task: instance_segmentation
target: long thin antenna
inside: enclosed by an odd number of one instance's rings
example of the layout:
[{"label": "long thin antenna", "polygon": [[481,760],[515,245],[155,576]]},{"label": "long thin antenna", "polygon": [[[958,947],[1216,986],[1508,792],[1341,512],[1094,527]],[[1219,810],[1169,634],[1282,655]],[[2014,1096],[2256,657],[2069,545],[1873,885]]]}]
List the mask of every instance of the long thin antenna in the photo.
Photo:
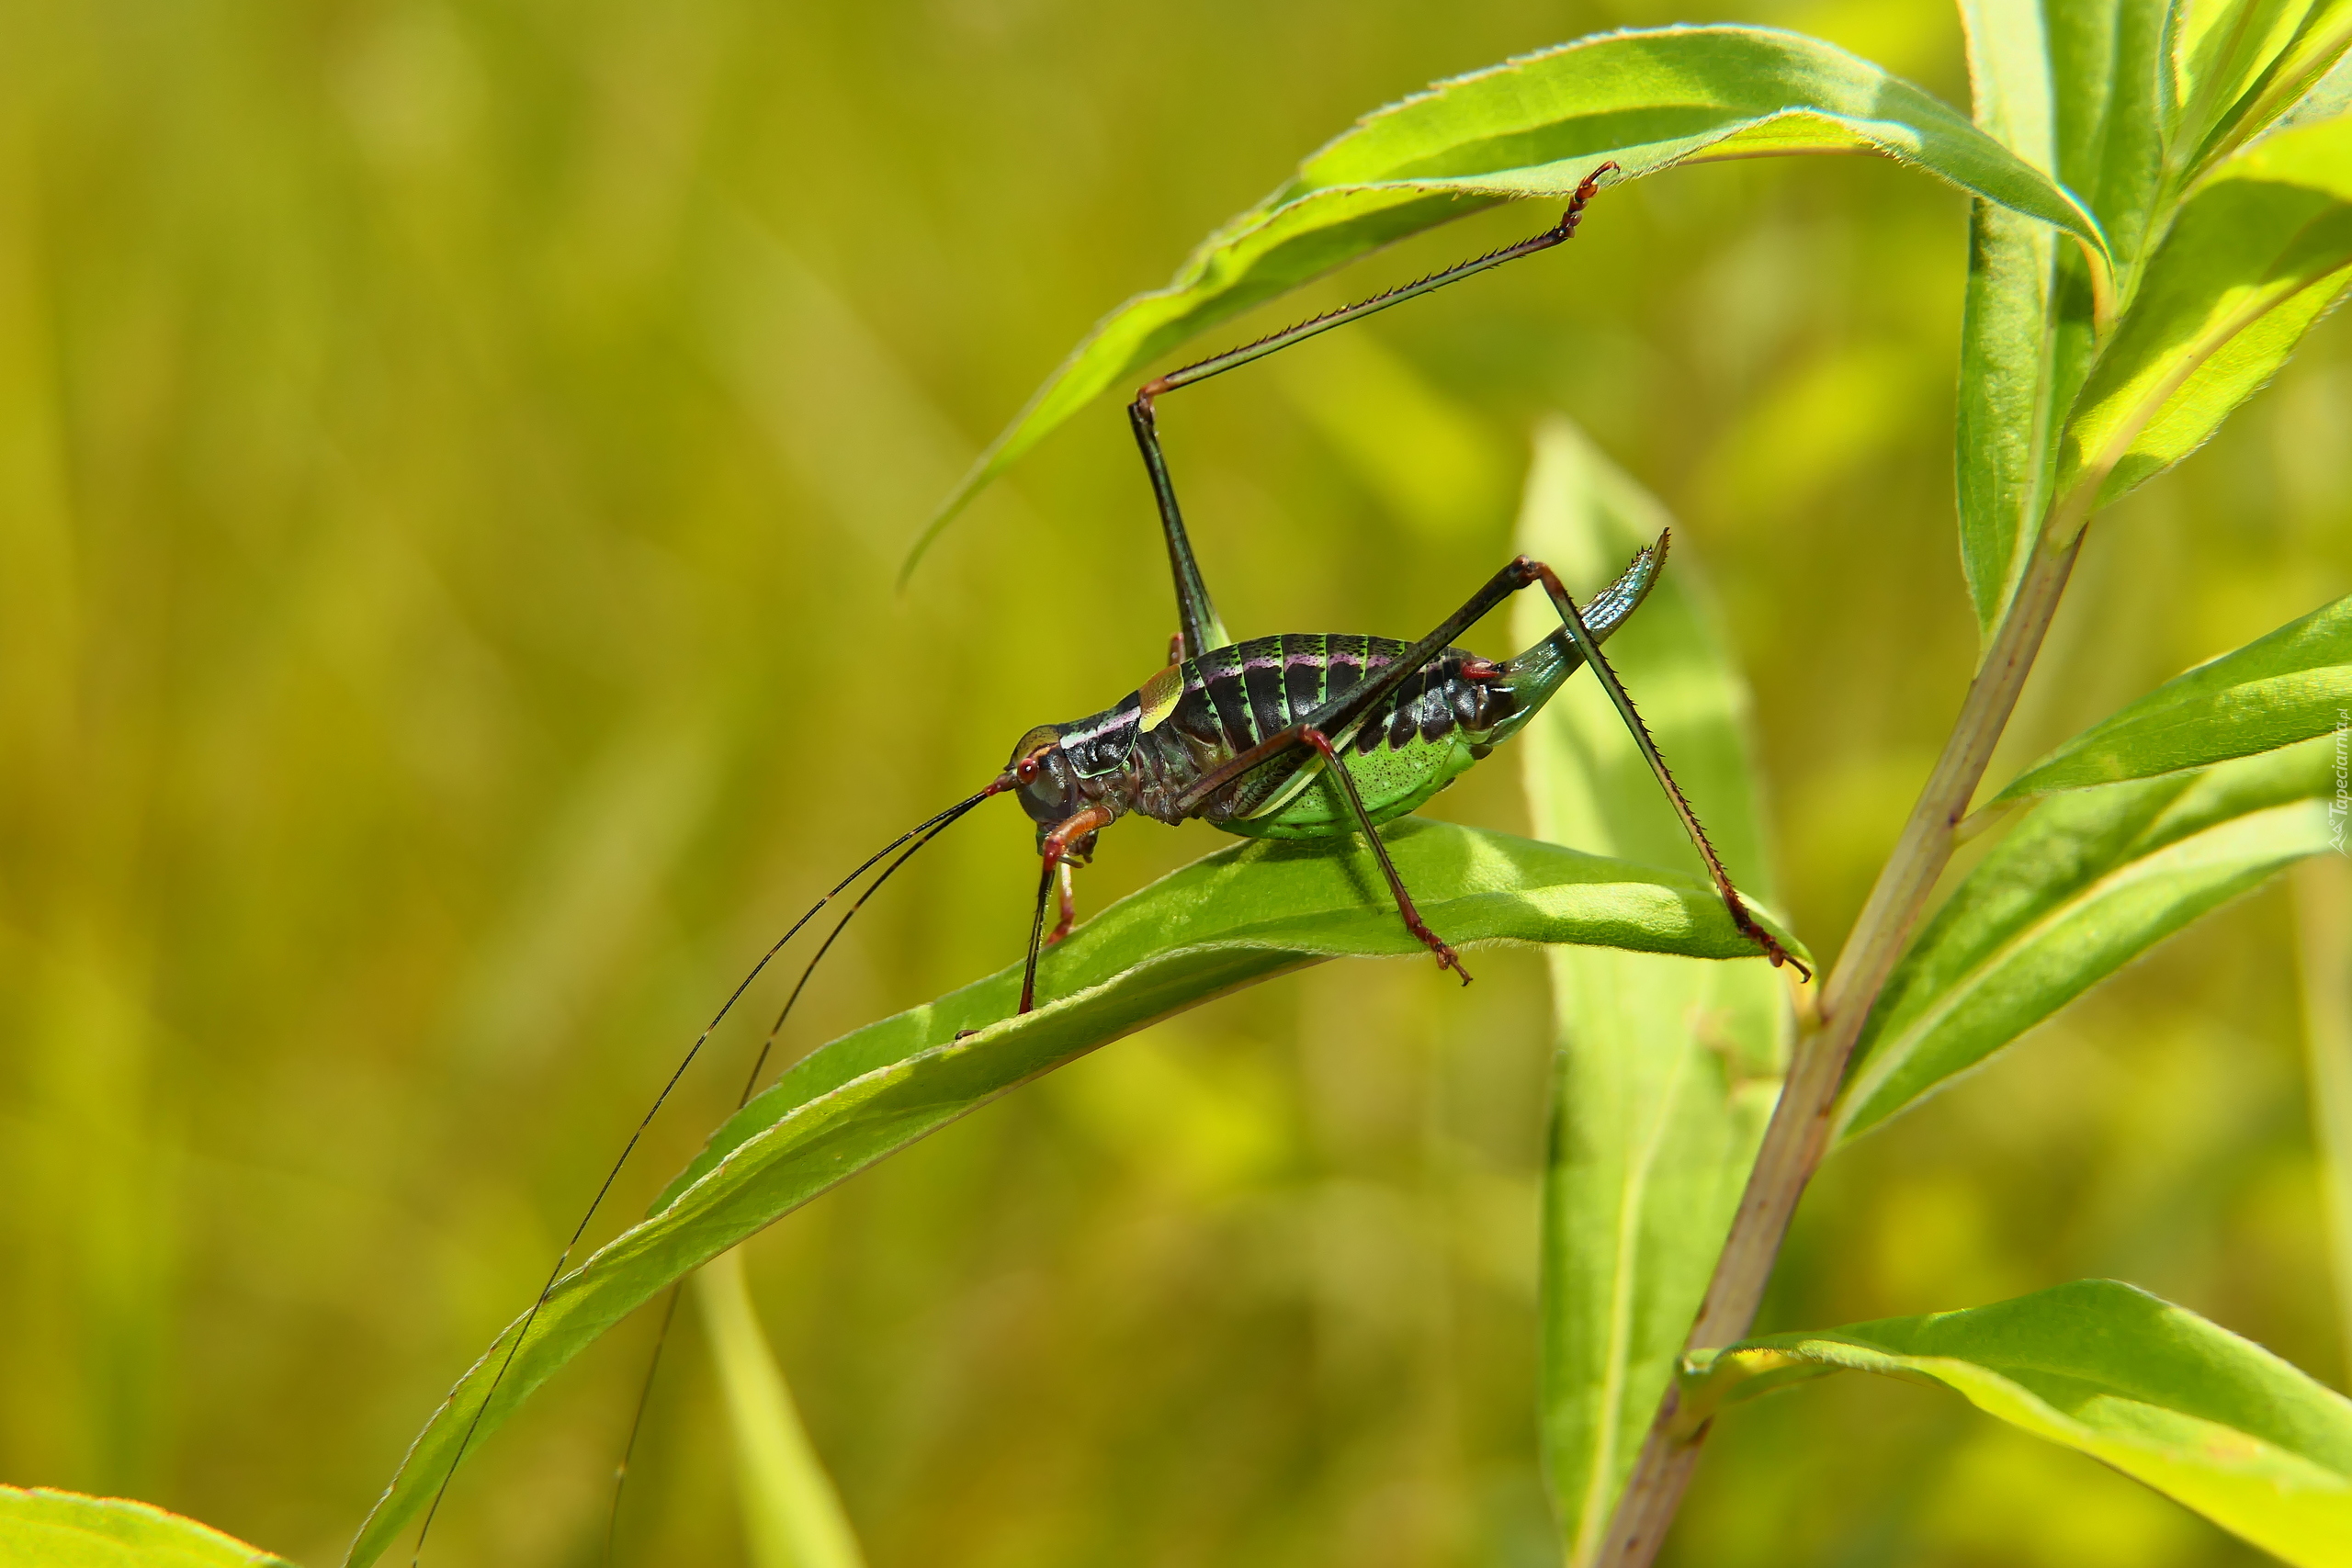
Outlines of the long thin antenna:
[{"label": "long thin antenna", "polygon": [[608,1566],[613,1561],[625,1485],[650,1401],[662,1359],[680,1300],[681,1286],[673,1283],[666,1293],[662,1320],[621,1456],[615,1471],[613,1494],[605,1541],[604,1561]]},{"label": "long thin antenna", "polygon": [[986,799],[1012,785],[1010,774],[1001,774],[985,788],[908,829],[870,856],[808,908],[761,957],[694,1041],[627,1142],[622,1152],[604,1179],[518,1329],[480,1404],[476,1406],[423,1519],[410,1566],[418,1568],[424,1545],[457,1472],[501,1383],[585,1233],[642,1137],[707,1041],[777,953],[824,908],[877,863],[920,836],[927,840]]},{"label": "long thin antenna", "polygon": [[738,1111],[747,1105],[784,1027],[817,968],[853,919],[898,871],[953,823],[953,818],[934,828],[908,848],[869,885],[843,915],[806,966],[767,1034],[739,1097]]}]

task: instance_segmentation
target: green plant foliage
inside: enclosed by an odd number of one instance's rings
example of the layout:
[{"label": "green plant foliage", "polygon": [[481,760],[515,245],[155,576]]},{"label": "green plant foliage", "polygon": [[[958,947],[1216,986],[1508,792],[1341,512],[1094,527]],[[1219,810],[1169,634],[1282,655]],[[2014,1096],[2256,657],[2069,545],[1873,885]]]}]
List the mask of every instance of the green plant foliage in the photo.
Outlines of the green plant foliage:
[{"label": "green plant foliage", "polygon": [[117,1498],[96,1498],[62,1491],[0,1486],[0,1560],[16,1568],[291,1568],[283,1560],[199,1523],[144,1503]]},{"label": "green plant foliage", "polygon": [[1734,157],[1863,151],[1883,153],[2074,235],[2105,270],[2107,249],[2098,223],[2070,194],[1933,96],[1841,49],[1799,34],[1747,27],[1683,27],[1598,35],[1438,85],[1367,117],[1303,163],[1295,177],[1206,238],[1165,288],[1130,299],[1098,323],[977,462],[919,541],[909,565],[977,491],[1092,398],[1204,330],[1403,237],[1507,200],[1565,197],[1601,163],[1617,163],[1616,184],[1682,164]]},{"label": "green plant foliage", "polygon": [[2352,1562],[2352,1403],[2250,1341],[2130,1285],[2085,1280],[1991,1306],[1860,1324],[1826,1332],[1764,1337],[1696,1358],[1686,1386],[1686,1418],[1703,1421],[1720,1407],[1804,1380],[1849,1369],[1942,1384],[1987,1413],[2034,1435],[2084,1452],[2151,1486],[2300,1568],[2339,1568]]},{"label": "green plant foliage", "polygon": [[2069,741],[2027,770],[1996,797],[1995,805],[2055,791],[2159,775],[2280,748],[2334,729],[2352,698],[2352,595],[2287,625],[2243,648],[2186,672]]},{"label": "green plant foliage", "polygon": [[[2036,525],[2049,407],[2043,381],[2050,369],[2050,313],[2059,247],[2051,226],[1981,197],[1973,202],[1957,406],[1957,493],[1963,565],[1982,630],[1988,634],[2009,599]],[[1965,0],[1960,8],[1966,30],[1975,119],[1984,130],[2037,168],[2056,167],[2056,127],[2043,17],[2039,0]]]},{"label": "green plant foliage", "polygon": [[[1589,1562],[1656,1406],[1669,1382],[1779,1089],[1792,1031],[1784,981],[1762,961],[1702,964],[1657,954],[1558,945],[1547,952],[1559,1028],[1543,1222],[1542,1413],[1546,1470],[1570,1564]],[[1750,697],[1688,547],[1679,538],[1640,617],[1611,641],[1611,656],[1743,890],[1770,899],[1769,864],[1747,728]],[[1579,681],[1559,694],[1518,741],[1532,818],[1540,835],[1643,862],[1679,867],[1697,859],[1604,692]],[[1663,508],[1562,419],[1540,426],[1518,535],[1519,547],[1577,580],[1592,581],[1668,526]],[[1519,639],[1544,636],[1548,604],[1514,607]]]},{"label": "green plant foliage", "polygon": [[763,1330],[749,1290],[740,1249],[731,1249],[695,1271],[694,1285],[728,1411],[736,1460],[736,1478],[749,1556],[755,1568],[863,1568],[864,1560],[835,1489],[799,1418],[792,1393]]},{"label": "green plant foliage", "polygon": [[2341,297],[2352,262],[2352,121],[2340,118],[2278,131],[2233,156],[2202,180],[2175,220],[2134,299],[2080,394],[2064,435],[2056,492],[2062,498],[2087,486],[2098,503],[2111,502],[2201,446],[2237,406],[2269,379],[2312,323]]},{"label": "green plant foliage", "polygon": [[[1329,957],[1419,954],[1426,951],[1401,927],[1368,848],[1259,840],[1216,852],[1103,910],[1046,956],[1037,1011],[1018,1018],[1019,965],[834,1041],[801,1060],[721,1128],[642,1221],[558,1282],[533,1320],[529,1340],[506,1363],[520,1318],[490,1347],[419,1438],[348,1554],[352,1565],[370,1563],[435,1491],[501,1365],[507,1368],[478,1427],[486,1435],[555,1370],[662,1288],[847,1177],[1024,1082],[1155,1021],[1239,987]],[[1408,818],[1383,832],[1429,923],[1454,943],[1583,942],[1713,959],[1753,954],[1704,880],[1497,833]]]},{"label": "green plant foliage", "polygon": [[2333,754],[2324,736],[2298,746],[2198,771],[2055,795],[2038,804],[1962,882],[1907,951],[1864,1030],[1841,1101],[1837,1127],[1845,1137],[1866,1130],[2004,1045],[2109,974],[2207,910],[2253,887],[2284,866],[2330,846],[2323,795],[2333,789]]},{"label": "green plant foliage", "polygon": [[2201,170],[2271,124],[2308,94],[2352,44],[2352,0],[2199,0],[2177,6],[2167,19],[2163,121],[2169,173],[2179,181]]}]

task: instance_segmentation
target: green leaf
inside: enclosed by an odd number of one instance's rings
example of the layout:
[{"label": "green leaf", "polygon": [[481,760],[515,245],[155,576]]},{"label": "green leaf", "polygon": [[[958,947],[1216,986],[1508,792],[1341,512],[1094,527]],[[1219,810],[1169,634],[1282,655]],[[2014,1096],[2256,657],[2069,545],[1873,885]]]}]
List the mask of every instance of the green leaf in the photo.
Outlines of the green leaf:
[{"label": "green leaf", "polygon": [[2284,866],[2330,847],[2324,795],[2334,789],[2333,751],[2324,738],[2200,771],[2054,795],[2036,806],[1964,880],[1905,953],[1865,1027],[1838,1111],[1837,1132],[1848,1138],[1879,1122],[2015,1038],[2103,977],[2207,910],[2253,887]]},{"label": "green leaf", "polygon": [[[1542,1228],[1542,1411],[1545,1467],[1571,1566],[1590,1562],[1652,1415],[1672,1375],[1779,1089],[1792,1024],[1784,984],[1764,962],[1703,964],[1656,954],[1557,946],[1548,951],[1559,1036]],[[1678,541],[1641,615],[1611,642],[1612,659],[1744,890],[1770,892],[1747,728],[1750,697],[1686,546]],[[1587,680],[1564,689],[1519,741],[1532,818],[1540,835],[1661,865],[1698,867],[1696,856],[1604,693]],[[1664,510],[1563,419],[1541,426],[1519,530],[1519,546],[1577,581],[1596,581],[1667,527]],[[1513,608],[1517,641],[1548,635],[1551,606],[1531,599]]]},{"label": "green leaf", "polygon": [[2164,774],[2277,749],[2332,730],[2352,701],[2352,595],[2307,615],[2242,649],[2190,670],[2067,742],[2017,778],[1995,800],[1996,805],[2046,793]]},{"label": "green leaf", "polygon": [[[1018,1018],[1019,965],[841,1038],[808,1055],[726,1124],[643,1220],[556,1283],[479,1422],[485,1435],[563,1363],[665,1286],[857,1171],[1027,1081],[1148,1023],[1238,987],[1330,957],[1426,954],[1402,927],[1368,849],[1359,843],[1254,841],[1213,853],[1103,910],[1046,956],[1037,1010]],[[1753,953],[1705,882],[1505,835],[1408,818],[1383,833],[1428,922],[1453,943],[1583,942],[1719,959]],[[436,1488],[523,1321],[519,1319],[484,1353],[420,1436],[350,1551],[350,1564],[371,1563]]]},{"label": "green leaf", "polygon": [[286,1561],[199,1523],[144,1503],[111,1498],[96,1498],[62,1491],[0,1486],[0,1560],[17,1568],[292,1568]]},{"label": "green leaf", "polygon": [[2240,1537],[2301,1568],[2340,1568],[2352,1563],[2352,1404],[2256,1344],[2132,1286],[2107,1280],[2081,1280],[1987,1307],[1758,1338],[1697,1358],[1685,1385],[1685,1417],[1702,1422],[1722,1406],[1830,1371],[1859,1371],[1942,1385],[2019,1429],[2091,1456],[2165,1494]]},{"label": "green leaf", "polygon": [[[2118,270],[2127,288],[2155,220],[2163,168],[2161,88],[2165,0],[2044,0],[2058,158],[2052,172],[2099,218]],[[2074,323],[2088,332],[2093,315],[2077,274],[2077,297],[2065,305]]]},{"label": "green leaf", "polygon": [[863,1557],[830,1477],[806,1435],[787,1384],[763,1333],[749,1292],[740,1250],[730,1250],[705,1266],[695,1276],[695,1290],[726,1402],[734,1445],[738,1490],[751,1560],[756,1568],[863,1568]]},{"label": "green leaf", "polygon": [[2177,8],[2171,22],[2165,71],[2167,161],[2178,178],[2193,175],[2259,134],[2308,96],[2352,48],[2352,0],[2194,0]]},{"label": "green leaf", "polygon": [[[1957,486],[1962,563],[1982,633],[1989,637],[2015,590],[2041,514],[2041,491],[2051,410],[2053,291],[2059,246],[2050,227],[1981,198],[1973,203],[1957,413]],[[2028,162],[2045,170],[2057,166],[2056,128],[2046,35],[2039,0],[1962,0],[1976,124]]]},{"label": "green leaf", "polygon": [[2134,300],[2080,394],[2064,435],[2057,494],[2072,497],[2078,520],[2095,504],[2108,504],[2201,445],[2231,412],[2274,375],[2311,324],[2341,297],[2352,270],[2352,120],[2337,119],[2278,131],[2222,164],[2191,196],[2154,259]]},{"label": "green leaf", "polygon": [[1618,164],[1617,184],[1681,164],[1770,154],[1879,152],[2072,234],[2106,269],[2108,250],[2098,223],[2071,195],[1930,95],[1822,40],[1773,29],[1718,25],[1600,34],[1445,82],[1368,116],[1306,160],[1289,182],[1205,239],[1166,288],[1131,299],[1101,321],[984,453],[918,539],[908,566],[983,486],[1090,400],[1202,332],[1408,235],[1510,199],[1563,200],[1603,162]]}]

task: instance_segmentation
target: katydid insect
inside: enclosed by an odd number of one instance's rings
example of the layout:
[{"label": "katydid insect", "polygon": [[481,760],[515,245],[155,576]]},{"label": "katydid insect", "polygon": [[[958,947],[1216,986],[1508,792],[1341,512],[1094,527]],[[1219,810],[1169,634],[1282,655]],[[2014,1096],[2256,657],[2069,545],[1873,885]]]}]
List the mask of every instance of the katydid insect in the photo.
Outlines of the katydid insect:
[{"label": "katydid insect", "polygon": [[[1101,830],[1130,813],[1174,825],[1194,818],[1239,836],[1295,839],[1363,837],[1375,855],[1405,927],[1466,985],[1461,956],[1424,922],[1379,836],[1379,826],[1417,809],[1526,725],[1579,667],[1592,668],[1674,809],[1736,925],[1772,964],[1811,974],[1754,919],[1599,645],[1637,610],[1666,564],[1666,535],[1639,553],[1621,576],[1580,608],[1549,566],[1521,555],[1508,563],[1425,637],[1412,642],[1363,635],[1285,634],[1234,642],[1217,615],[1194,558],[1157,433],[1156,400],[1344,323],[1573,238],[1587,204],[1614,164],[1603,164],[1580,183],[1557,224],[1528,239],[1158,378],[1137,390],[1128,418],[1151,482],[1172,570],[1180,622],[1169,665],[1102,713],[1027,731],[1003,770],[983,788],[896,838],[822,897],[764,953],[686,1052],[604,1182],[507,1351],[428,1507],[417,1551],[497,1385],[629,1155],[703,1046],[778,953],[825,907],[888,859],[808,961],[769,1032],[742,1090],[747,1102],[779,1033],[817,965],[865,903],[921,849],[989,797],[1012,793],[1035,822],[1041,865],[1018,1011],[1035,1008],[1041,957],[1076,921],[1070,868],[1089,863]],[[1518,591],[1540,583],[1558,613],[1562,628],[1512,659],[1491,662],[1453,645],[1453,639]],[[1045,920],[1059,889],[1059,919],[1049,932]]]},{"label": "katydid insect", "polygon": [[[1042,867],[1019,1010],[1034,1007],[1040,951],[1066,935],[1076,918],[1069,868],[1090,861],[1097,833],[1123,815],[1136,813],[1172,825],[1195,817],[1232,834],[1290,840],[1362,835],[1375,855],[1406,928],[1465,984],[1471,979],[1457,953],[1423,921],[1378,835],[1378,825],[1414,811],[1525,725],[1580,665],[1592,666],[1699,852],[1735,923],[1776,966],[1795,961],[1749,916],[1726,870],[1598,645],[1637,609],[1664,564],[1668,541],[1664,534],[1581,611],[1549,566],[1522,556],[1505,565],[1461,607],[1415,644],[1374,637],[1284,634],[1235,644],[1217,615],[1194,558],[1157,434],[1156,400],[1332,328],[1571,238],[1609,164],[1582,180],[1558,224],[1530,239],[1155,378],[1136,392],[1128,417],[1150,479],[1173,574],[1180,625],[1170,665],[1107,710],[1067,724],[1040,726],[1023,737],[993,790],[1012,786],[1035,824]],[[1514,592],[1540,582],[1559,613],[1563,629],[1511,660],[1493,663],[1451,644]],[[1047,934],[1045,913],[1058,882],[1060,919]]]}]

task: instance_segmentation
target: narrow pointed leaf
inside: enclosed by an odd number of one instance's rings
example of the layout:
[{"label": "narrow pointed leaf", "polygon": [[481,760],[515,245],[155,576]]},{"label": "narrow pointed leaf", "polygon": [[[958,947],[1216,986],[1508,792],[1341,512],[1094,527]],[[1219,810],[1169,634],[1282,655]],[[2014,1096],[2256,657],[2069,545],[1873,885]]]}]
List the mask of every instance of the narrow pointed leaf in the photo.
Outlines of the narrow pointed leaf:
[{"label": "narrow pointed leaf", "polygon": [[1085,404],[1202,332],[1409,234],[1509,200],[1563,200],[1600,164],[1617,163],[1613,184],[1689,162],[1772,154],[1878,152],[2069,233],[2097,258],[2104,278],[2107,244],[2095,220],[2063,188],[1928,93],[1831,44],[1776,29],[1718,25],[1600,34],[1445,82],[1370,115],[1306,161],[1293,179],[1205,239],[1166,288],[1133,298],[1101,321],[983,455],[919,540],[908,566],[978,490]]},{"label": "narrow pointed leaf", "polygon": [[[1331,957],[1426,955],[1402,927],[1368,850],[1333,843],[1255,841],[1212,854],[1107,908],[1046,955],[1037,1011],[1018,1018],[1019,965],[834,1041],[803,1059],[720,1129],[646,1218],[557,1283],[480,1420],[479,1438],[580,1349],[669,1284],[844,1179],[1027,1081],[1153,1021],[1242,986]],[[1429,923],[1453,943],[1586,942],[1717,959],[1753,953],[1703,880],[1481,830],[1407,818],[1383,832]],[[517,1318],[476,1364],[419,1438],[346,1558],[354,1566],[373,1562],[437,1487],[523,1320]]]},{"label": "narrow pointed leaf", "polygon": [[0,1561],[15,1568],[292,1568],[286,1561],[199,1523],[144,1503],[115,1498],[97,1498],[62,1491],[0,1486]]},{"label": "narrow pointed leaf", "polygon": [[2191,670],[2122,709],[2034,764],[2002,791],[1995,805],[2046,793],[2164,774],[2277,749],[2333,730],[2352,701],[2352,597],[2347,595],[2233,652]]},{"label": "narrow pointed leaf", "polygon": [[2075,494],[2077,507],[2111,502],[2200,446],[2235,408],[2273,376],[2308,329],[2352,284],[2352,119],[2338,119],[2279,131],[2222,164],[2190,197],[2147,270],[2138,294],[2080,394],[2064,435],[2057,494]]},{"label": "narrow pointed leaf", "polygon": [[1867,1023],[1838,1111],[1837,1132],[1849,1137],[1874,1125],[2011,1041],[2103,977],[2209,909],[2257,886],[2275,872],[2330,845],[2323,794],[2333,791],[2332,752],[2324,739],[2190,773],[2055,795],[2038,804],[1964,880],[1906,952]]},{"label": "narrow pointed leaf", "polygon": [[2163,82],[2165,91],[2164,130],[2177,167],[2192,163],[2216,128],[2236,117],[2246,106],[2246,99],[2313,20],[2324,33],[2328,13],[2343,0],[2183,0],[2169,14]]},{"label": "narrow pointed leaf", "polygon": [[739,1248],[716,1258],[695,1275],[695,1288],[729,1416],[748,1554],[755,1568],[863,1568],[864,1559],[833,1485],[802,1425],[788,1385],[758,1320]]},{"label": "narrow pointed leaf", "polygon": [[[2059,247],[2051,227],[1981,198],[1972,204],[1969,276],[1965,293],[1957,419],[1957,486],[1963,569],[1983,634],[1988,637],[2011,597],[2041,515],[2040,494],[2052,400],[2053,288]],[[1962,0],[1975,120],[1987,133],[2039,168],[2057,165],[2056,125],[2046,35],[2040,0]]]},{"label": "narrow pointed leaf", "polygon": [[[1765,963],[1699,964],[1657,954],[1556,946],[1548,953],[1559,1034],[1542,1225],[1542,1427],[1546,1471],[1570,1565],[1590,1562],[1649,1420],[1673,1372],[1772,1106],[1785,1065],[1790,1021],[1784,984]],[[1754,762],[1747,739],[1749,696],[1687,547],[1678,539],[1642,614],[1611,642],[1611,658],[1744,890],[1769,896]],[[1543,836],[1662,865],[1698,867],[1699,862],[1604,693],[1581,678],[1558,694],[1519,741],[1532,822]],[[1519,546],[1577,581],[1596,581],[1666,528],[1664,510],[1564,420],[1542,427],[1519,531]],[[1558,626],[1550,604],[1529,596],[1513,609],[1515,641],[1529,644]]]},{"label": "narrow pointed leaf", "polygon": [[[2062,448],[2059,433],[2137,280],[2150,234],[2159,231],[2165,152],[2161,133],[2161,74],[2167,0],[2069,0],[2040,6],[2049,62],[2055,176],[2096,215],[2108,240],[2116,282],[2106,289],[2083,254],[2070,247],[2058,247],[2039,332],[2018,321],[2024,340],[1995,349],[2014,365],[2035,347],[2043,355],[2031,423],[2032,485],[2015,523],[2005,512],[1981,521],[1973,498],[1963,493],[1963,558],[1982,629],[1996,624],[2050,517]],[[1992,455],[1962,446],[1962,471],[1989,457],[2007,464],[2017,460],[2012,447]],[[2017,501],[2014,482],[1995,496]],[[1969,554],[1984,545],[1991,548],[1981,562]],[[1979,433],[1973,419],[1962,441]],[[2004,323],[1986,321],[1988,333]],[[1992,25],[2016,25],[2007,17]]]},{"label": "narrow pointed leaf", "polygon": [[2303,109],[2315,87],[2328,77],[2352,46],[2352,0],[2205,0],[2178,9],[2168,62],[2174,121],[2168,127],[2172,167],[2186,176],[2199,173],[2262,133],[2291,110]]},{"label": "narrow pointed leaf", "polygon": [[[2119,273],[2128,282],[2154,224],[2163,173],[2162,67],[2167,0],[2069,0],[2043,5],[2052,76],[2057,178],[2098,217]],[[2086,291],[2066,304],[2068,315],[2087,333],[2093,323]]]},{"label": "narrow pointed leaf", "polygon": [[1685,1383],[1685,1413],[1691,1421],[1790,1382],[1848,1370],[1943,1385],[2018,1428],[2088,1455],[2154,1488],[2298,1568],[2342,1568],[2352,1563],[2352,1403],[2254,1343],[2130,1285],[2086,1280],[1986,1307],[1753,1339],[1698,1359]]}]

